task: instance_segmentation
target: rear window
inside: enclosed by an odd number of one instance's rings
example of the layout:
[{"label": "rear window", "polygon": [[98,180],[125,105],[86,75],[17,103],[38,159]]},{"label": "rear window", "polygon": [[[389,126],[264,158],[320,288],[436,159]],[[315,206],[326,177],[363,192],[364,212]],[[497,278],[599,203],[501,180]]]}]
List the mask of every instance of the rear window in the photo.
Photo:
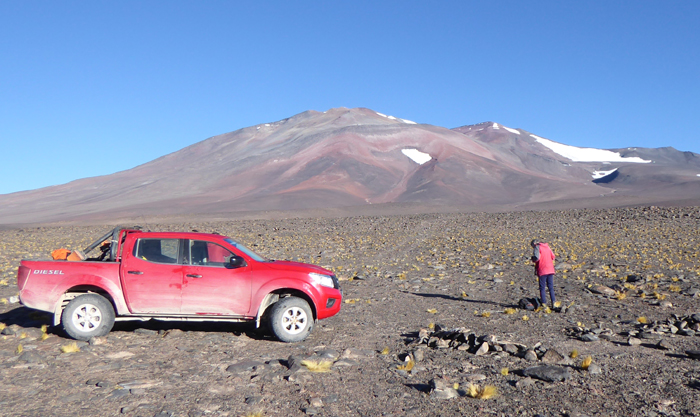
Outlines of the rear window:
[{"label": "rear window", "polygon": [[134,249],[134,256],[140,259],[156,263],[161,263],[172,264],[177,263],[179,247],[179,239],[161,239],[145,238],[143,239],[138,239]]}]

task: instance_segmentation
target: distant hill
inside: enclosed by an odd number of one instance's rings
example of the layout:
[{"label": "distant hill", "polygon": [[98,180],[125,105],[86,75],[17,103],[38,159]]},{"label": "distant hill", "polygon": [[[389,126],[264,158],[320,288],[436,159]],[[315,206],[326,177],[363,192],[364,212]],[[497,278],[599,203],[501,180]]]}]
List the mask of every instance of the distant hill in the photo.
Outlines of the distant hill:
[{"label": "distant hill", "polygon": [[349,213],[367,211],[368,207],[402,207],[424,211],[448,207],[470,210],[507,210],[640,204],[669,204],[700,199],[700,155],[668,148],[633,148],[604,150],[576,148],[546,140],[521,129],[514,129],[492,122],[450,129],[432,125],[418,124],[363,108],[337,108],[324,112],[308,111],[277,122],[253,126],[210,138],[132,169],[105,176],[87,178],[60,185],[0,196],[0,224],[40,223],[66,221],[112,221],[160,216],[205,215],[248,212],[349,208]]}]

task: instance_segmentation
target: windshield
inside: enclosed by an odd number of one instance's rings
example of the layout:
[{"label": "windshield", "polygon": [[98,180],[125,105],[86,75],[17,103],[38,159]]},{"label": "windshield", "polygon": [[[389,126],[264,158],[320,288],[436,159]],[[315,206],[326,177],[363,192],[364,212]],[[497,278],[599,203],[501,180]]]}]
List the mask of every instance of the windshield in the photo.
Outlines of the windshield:
[{"label": "windshield", "polygon": [[227,238],[223,240],[230,244],[234,247],[243,252],[248,256],[254,260],[260,262],[267,262],[268,260],[245,246],[237,242],[230,238]]}]

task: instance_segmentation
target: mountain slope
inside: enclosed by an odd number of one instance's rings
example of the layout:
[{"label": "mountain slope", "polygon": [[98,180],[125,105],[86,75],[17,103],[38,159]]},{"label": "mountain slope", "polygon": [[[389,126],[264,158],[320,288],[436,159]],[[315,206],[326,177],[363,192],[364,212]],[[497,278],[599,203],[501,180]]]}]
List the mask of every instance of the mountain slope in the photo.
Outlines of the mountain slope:
[{"label": "mountain slope", "polygon": [[[688,182],[682,186],[686,193],[700,183],[700,177],[690,177],[695,170],[700,173],[697,154],[677,152],[671,148],[603,151],[617,160],[614,166],[598,158],[592,161],[572,161],[570,152],[585,152],[538,137],[522,130],[508,128],[491,122],[451,129],[417,124],[362,108],[352,109],[338,108],[324,112],[308,111],[278,122],[254,126],[210,138],[132,169],[105,176],[83,179],[61,185],[0,196],[0,224],[146,216],[343,207],[390,203],[512,208],[520,204],[592,198],[624,189],[630,192],[642,192],[657,185],[644,179],[648,172],[657,172],[654,178],[666,178],[674,184]],[[624,177],[593,183],[595,173],[615,169]],[[658,163],[637,163],[646,159],[658,159]]]}]

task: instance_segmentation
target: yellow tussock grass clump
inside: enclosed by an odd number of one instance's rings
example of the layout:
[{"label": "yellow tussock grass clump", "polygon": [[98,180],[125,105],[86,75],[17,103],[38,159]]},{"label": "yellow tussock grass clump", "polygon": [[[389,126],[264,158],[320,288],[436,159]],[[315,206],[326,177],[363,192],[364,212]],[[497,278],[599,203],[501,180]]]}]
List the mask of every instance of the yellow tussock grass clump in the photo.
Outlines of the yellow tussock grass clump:
[{"label": "yellow tussock grass clump", "polygon": [[303,360],[301,363],[302,366],[306,367],[309,371],[322,373],[323,372],[329,372],[333,362],[328,360],[322,360],[318,361],[310,360]]},{"label": "yellow tussock grass clump", "polygon": [[16,351],[17,354],[21,354],[23,351],[24,350],[23,345],[21,345],[21,344],[17,346]]},{"label": "yellow tussock grass clump", "polygon": [[61,346],[60,350],[61,350],[62,353],[70,353],[79,352],[80,348],[76,345],[78,344],[74,342],[69,344]]},{"label": "yellow tussock grass clump", "polygon": [[47,333],[42,333],[41,337],[40,338],[41,341],[44,341],[50,337]]},{"label": "yellow tussock grass clump", "polygon": [[590,356],[586,356],[588,357],[584,358],[581,364],[581,368],[584,370],[587,370],[591,364],[592,362],[592,357]]},{"label": "yellow tussock grass clump", "polygon": [[486,318],[490,317],[491,313],[490,315],[490,312],[486,311],[487,312],[483,312],[481,315],[481,316]]},{"label": "yellow tussock grass clump", "polygon": [[506,308],[504,311],[504,313],[510,315],[510,314],[514,314],[516,311],[516,309],[512,308]]},{"label": "yellow tussock grass clump", "polygon": [[426,310],[426,311],[431,314],[435,314],[437,313],[437,309],[430,309]]},{"label": "yellow tussock grass clump", "polygon": [[562,304],[562,302],[561,301],[557,301],[554,303],[554,307],[556,308],[560,308]]},{"label": "yellow tussock grass clump", "polygon": [[470,397],[480,399],[489,399],[495,397],[497,394],[497,387],[490,385],[485,386],[482,388],[474,384],[470,384],[467,389],[466,394]]},{"label": "yellow tussock grass clump", "polygon": [[523,321],[528,321],[529,319],[530,318],[526,315],[523,315],[522,318]]},{"label": "yellow tussock grass clump", "polygon": [[503,367],[505,368],[502,368],[500,372],[501,372],[501,375],[506,376],[509,374],[509,369],[507,367]]},{"label": "yellow tussock grass clump", "polygon": [[574,350],[570,352],[569,357],[573,359],[577,358],[579,354],[578,350],[574,349]]},{"label": "yellow tussock grass clump", "polygon": [[643,316],[637,318],[637,322],[641,324],[647,324],[648,322],[647,318]]},{"label": "yellow tussock grass clump", "polygon": [[411,359],[405,363],[405,364],[397,366],[397,370],[411,371],[415,365],[415,361],[412,359]]}]

